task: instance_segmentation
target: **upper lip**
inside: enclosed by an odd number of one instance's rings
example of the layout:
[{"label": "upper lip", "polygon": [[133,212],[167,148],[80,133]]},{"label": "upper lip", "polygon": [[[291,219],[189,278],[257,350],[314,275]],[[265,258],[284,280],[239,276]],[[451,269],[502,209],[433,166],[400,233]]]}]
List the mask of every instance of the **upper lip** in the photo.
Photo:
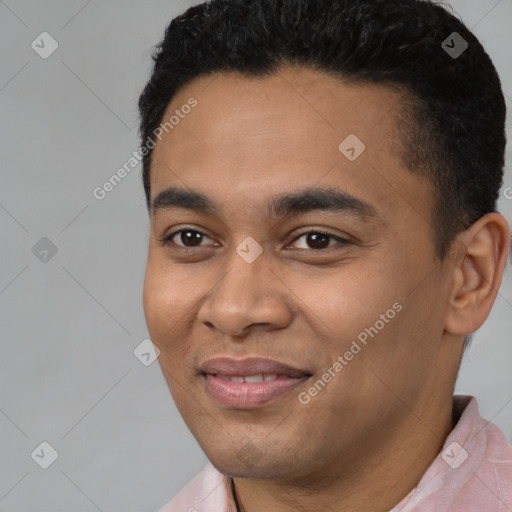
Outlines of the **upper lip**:
[{"label": "upper lip", "polygon": [[299,378],[311,375],[312,374],[291,365],[273,359],[257,357],[250,357],[239,359],[228,357],[218,357],[207,360],[201,365],[200,370],[203,374],[207,374],[214,375],[219,374],[227,376],[250,376],[264,373],[269,374],[276,374]]}]

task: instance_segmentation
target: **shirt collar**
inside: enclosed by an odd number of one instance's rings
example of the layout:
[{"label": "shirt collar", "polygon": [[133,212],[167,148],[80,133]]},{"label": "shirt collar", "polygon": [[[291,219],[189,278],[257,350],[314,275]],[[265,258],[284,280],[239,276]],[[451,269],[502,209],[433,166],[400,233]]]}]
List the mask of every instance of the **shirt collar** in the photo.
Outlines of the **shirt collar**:
[{"label": "shirt collar", "polygon": [[[464,472],[458,473],[457,478],[462,479],[477,468],[480,464],[484,456],[481,439],[479,441],[479,435],[490,423],[480,417],[478,406],[475,398],[471,396],[455,395],[453,399],[453,415],[455,426],[447,438],[441,451],[424,474],[417,486],[399,503],[389,512],[396,512],[409,510],[420,501],[443,488],[453,486],[453,472],[449,471],[463,465],[471,452],[469,460]],[[216,480],[215,492],[210,495],[221,508],[205,508],[206,511],[238,512],[234,496],[234,484],[232,479],[218,472],[213,466],[209,464],[209,475]],[[406,510],[404,505],[408,505]]]}]

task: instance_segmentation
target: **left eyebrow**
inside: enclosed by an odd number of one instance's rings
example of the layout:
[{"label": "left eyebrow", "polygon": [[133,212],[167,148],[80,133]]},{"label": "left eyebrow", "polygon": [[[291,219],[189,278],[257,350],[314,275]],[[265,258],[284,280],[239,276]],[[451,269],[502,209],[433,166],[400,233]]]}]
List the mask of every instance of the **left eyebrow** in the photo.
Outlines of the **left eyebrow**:
[{"label": "left eyebrow", "polygon": [[303,214],[317,210],[322,211],[326,211],[343,212],[367,219],[368,218],[378,218],[376,209],[369,203],[346,192],[331,188],[309,188],[300,191],[284,194],[274,197],[268,207],[267,214],[270,217],[281,217],[290,216],[296,214]]},{"label": "left eyebrow", "polygon": [[[268,204],[266,213],[269,218],[277,218],[304,214],[314,211],[328,211],[341,212],[366,219],[378,219],[376,208],[367,202],[352,195],[347,192],[331,188],[307,188],[302,190],[280,194],[272,198]],[[203,193],[189,189],[172,186],[159,193],[151,203],[151,212],[154,216],[157,211],[178,208],[188,209],[202,213],[218,216],[222,209],[211,199]]]}]

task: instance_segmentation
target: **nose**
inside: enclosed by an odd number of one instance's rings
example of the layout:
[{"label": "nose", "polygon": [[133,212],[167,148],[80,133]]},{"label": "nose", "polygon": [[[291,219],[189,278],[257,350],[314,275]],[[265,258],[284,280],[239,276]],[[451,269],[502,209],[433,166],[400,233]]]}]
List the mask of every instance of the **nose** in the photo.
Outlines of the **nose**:
[{"label": "nose", "polygon": [[198,313],[199,320],[210,328],[215,329],[224,334],[235,337],[244,337],[256,326],[268,330],[285,328],[292,321],[292,311],[290,307],[290,299],[287,293],[288,289],[277,275],[277,271],[271,268],[263,252],[256,260],[249,263],[240,256],[237,252],[233,251],[229,261],[228,269],[213,288],[209,292]]}]

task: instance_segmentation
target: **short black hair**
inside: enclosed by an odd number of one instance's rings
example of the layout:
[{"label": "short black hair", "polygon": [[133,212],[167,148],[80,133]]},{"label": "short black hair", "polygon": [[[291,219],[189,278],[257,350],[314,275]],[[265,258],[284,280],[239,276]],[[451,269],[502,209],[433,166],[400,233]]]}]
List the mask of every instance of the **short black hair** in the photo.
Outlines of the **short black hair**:
[{"label": "short black hair", "polygon": [[[237,72],[250,76],[274,75],[284,65],[299,65],[322,71],[352,83],[389,85],[404,92],[403,101],[396,116],[396,125],[401,141],[400,157],[407,168],[426,177],[433,186],[436,194],[432,219],[433,239],[437,255],[441,260],[445,258],[455,235],[486,214],[494,211],[502,184],[506,141],[505,128],[506,106],[498,74],[490,58],[478,40],[463,23],[444,6],[429,0],[212,0],[192,7],[171,22],[153,55],[154,64],[152,74],[139,99],[140,133],[143,143],[153,137],[170,102],[179,90],[194,78],[217,72]],[[143,157],[143,182],[149,210],[151,150]],[[445,49],[455,46],[454,32],[469,45],[461,55],[455,56]]]}]

